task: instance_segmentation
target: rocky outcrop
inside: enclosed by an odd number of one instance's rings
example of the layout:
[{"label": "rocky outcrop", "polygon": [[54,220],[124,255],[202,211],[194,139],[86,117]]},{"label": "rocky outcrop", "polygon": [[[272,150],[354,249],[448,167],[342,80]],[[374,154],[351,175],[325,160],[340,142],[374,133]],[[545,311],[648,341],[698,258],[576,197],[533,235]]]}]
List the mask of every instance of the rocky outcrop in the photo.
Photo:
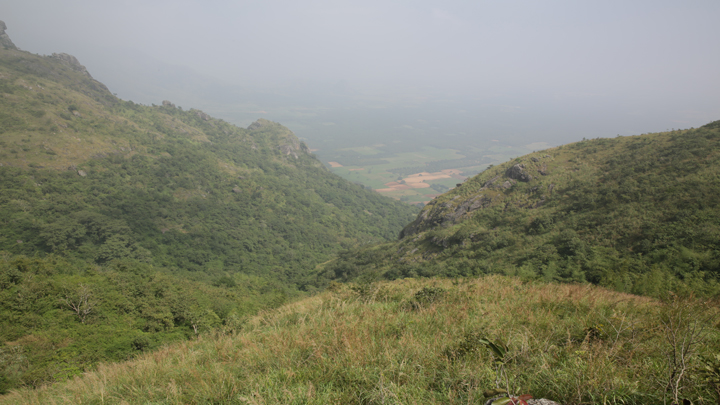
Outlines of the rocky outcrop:
[{"label": "rocky outcrop", "polygon": [[90,73],[87,71],[86,67],[79,62],[77,58],[73,56],[66,53],[54,53],[50,56],[57,59],[63,64],[69,67],[73,70],[86,76],[91,77]]},{"label": "rocky outcrop", "polygon": [[532,180],[532,176],[527,173],[524,165],[520,164],[516,164],[510,168],[506,171],[505,175],[511,179],[523,182],[528,182]]},{"label": "rocky outcrop", "polygon": [[[492,204],[497,204],[507,196],[513,193],[515,189],[519,182],[526,183],[537,182],[529,172],[536,170],[543,175],[547,174],[547,163],[543,161],[551,155],[540,157],[530,156],[524,163],[516,163],[502,172],[496,172],[495,176],[485,181],[479,189],[466,196],[458,187],[453,198],[440,203],[436,200],[429,203],[413,222],[406,226],[400,234],[401,238],[422,232],[437,226],[448,226],[459,222],[468,217],[474,211],[488,207]],[[531,198],[525,197],[513,202],[506,200],[505,209],[511,206],[529,209],[539,208],[546,203],[548,196],[541,194],[542,186],[539,182],[527,190],[528,195],[538,194],[541,198]],[[547,193],[552,195],[554,184],[548,187]],[[525,187],[517,187],[519,190]]]},{"label": "rocky outcrop", "polygon": [[457,196],[451,200],[444,203],[435,205],[431,202],[418,216],[415,221],[405,227],[400,234],[400,238],[418,233],[435,226],[445,226],[453,224],[462,219],[465,215],[477,210],[489,207],[493,199],[481,193],[470,198],[459,204],[454,203],[461,197]]},{"label": "rocky outcrop", "polygon": [[6,49],[14,49],[16,50],[17,48],[5,31],[7,27],[4,21],[0,21],[0,47],[2,47]]},{"label": "rocky outcrop", "polygon": [[174,108],[176,107],[174,103],[173,103],[168,100],[163,100],[162,102],[162,106]]},{"label": "rocky outcrop", "polygon": [[250,124],[247,128],[249,130],[255,130],[271,124],[271,121],[263,119],[258,119],[258,120]]},{"label": "rocky outcrop", "polygon": [[209,115],[199,110],[195,110],[195,112],[198,117],[204,121],[208,121],[212,118]]}]

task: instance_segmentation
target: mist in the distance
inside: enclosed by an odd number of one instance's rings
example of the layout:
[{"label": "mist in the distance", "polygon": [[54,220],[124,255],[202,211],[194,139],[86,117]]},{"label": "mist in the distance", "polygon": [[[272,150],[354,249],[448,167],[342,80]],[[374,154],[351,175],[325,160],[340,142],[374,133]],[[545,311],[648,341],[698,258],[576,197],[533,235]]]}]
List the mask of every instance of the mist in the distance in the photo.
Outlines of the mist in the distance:
[{"label": "mist in the distance", "polygon": [[[384,138],[415,128],[418,139],[448,134],[462,140],[454,148],[473,139],[502,137],[513,142],[558,144],[598,136],[628,135],[674,128],[696,127],[720,118],[720,26],[716,21],[720,8],[718,1],[612,1],[596,2],[556,1],[327,1],[137,1],[44,0],[2,1],[0,18],[8,24],[8,33],[19,48],[38,54],[65,52],[75,55],[94,76],[122,98],[149,104],[168,99],[186,108],[197,107],[242,126],[259,117],[280,121],[321,149],[325,138],[363,137],[382,132]],[[359,131],[353,122],[360,121],[366,126]],[[321,131],[321,127],[334,126],[334,132]]]}]

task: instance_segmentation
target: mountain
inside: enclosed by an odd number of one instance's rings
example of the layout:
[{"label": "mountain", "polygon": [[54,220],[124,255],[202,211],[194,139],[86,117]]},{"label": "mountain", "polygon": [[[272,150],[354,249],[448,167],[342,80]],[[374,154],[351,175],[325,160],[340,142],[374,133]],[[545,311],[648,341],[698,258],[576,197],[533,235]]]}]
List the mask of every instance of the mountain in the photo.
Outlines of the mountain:
[{"label": "mountain", "polygon": [[325,285],[327,280],[317,279],[315,267],[343,248],[394,239],[418,209],[386,198],[330,173],[288,128],[261,118],[246,128],[239,128],[196,109],[184,110],[167,101],[149,107],[118,99],[71,54],[40,56],[16,49],[2,31],[0,55],[0,306],[0,373],[0,392],[18,385],[36,385],[73,376],[102,361],[119,361],[173,340],[185,339],[211,327],[239,325],[242,319],[262,308],[275,306]]},{"label": "mountain", "polygon": [[416,209],[379,196],[331,174],[286,127],[261,119],[243,130],[197,110],[184,111],[169,102],[150,107],[117,99],[70,55],[60,54],[44,57],[10,49],[0,52],[1,97],[0,105],[2,214],[3,220],[0,249],[19,254],[60,253],[101,264],[124,257],[193,272],[241,272],[265,275],[270,273],[287,280],[298,281],[301,273],[323,261],[340,248],[394,238]]},{"label": "mountain", "polygon": [[465,276],[496,273],[546,280],[588,281],[622,291],[656,296],[665,291],[689,288],[703,294],[716,294],[719,290],[717,282],[720,272],[720,209],[717,197],[720,193],[720,120],[699,128],[627,137],[592,139],[533,153],[488,169],[454,189],[436,198],[424,208],[417,218],[403,229],[400,240],[343,253],[340,258],[325,266],[325,276],[342,280],[351,279],[361,274],[389,278],[424,276]]}]

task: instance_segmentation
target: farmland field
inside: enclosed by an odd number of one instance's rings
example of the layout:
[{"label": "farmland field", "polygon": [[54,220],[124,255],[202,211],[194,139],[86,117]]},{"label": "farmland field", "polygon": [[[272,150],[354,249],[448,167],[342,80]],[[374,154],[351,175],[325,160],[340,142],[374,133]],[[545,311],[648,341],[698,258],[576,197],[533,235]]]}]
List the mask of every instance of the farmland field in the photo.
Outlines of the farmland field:
[{"label": "farmland field", "polygon": [[383,143],[368,147],[347,148],[337,151],[333,155],[337,161],[326,162],[331,171],[349,180],[373,189],[387,196],[413,204],[426,203],[436,196],[456,186],[467,178],[480,172],[492,164],[501,162],[530,151],[525,148],[517,148],[493,146],[486,149],[472,148],[464,152],[452,149],[442,149],[426,146],[412,152],[389,153]]}]

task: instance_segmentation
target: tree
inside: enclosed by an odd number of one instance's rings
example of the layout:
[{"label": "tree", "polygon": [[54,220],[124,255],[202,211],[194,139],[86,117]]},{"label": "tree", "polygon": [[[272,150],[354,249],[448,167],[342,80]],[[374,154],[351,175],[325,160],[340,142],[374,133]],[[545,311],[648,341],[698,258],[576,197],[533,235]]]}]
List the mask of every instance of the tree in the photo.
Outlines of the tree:
[{"label": "tree", "polygon": [[61,301],[76,313],[82,324],[84,324],[87,317],[93,310],[95,306],[95,303],[91,289],[86,285],[80,283],[78,287],[75,291],[66,291]]}]

